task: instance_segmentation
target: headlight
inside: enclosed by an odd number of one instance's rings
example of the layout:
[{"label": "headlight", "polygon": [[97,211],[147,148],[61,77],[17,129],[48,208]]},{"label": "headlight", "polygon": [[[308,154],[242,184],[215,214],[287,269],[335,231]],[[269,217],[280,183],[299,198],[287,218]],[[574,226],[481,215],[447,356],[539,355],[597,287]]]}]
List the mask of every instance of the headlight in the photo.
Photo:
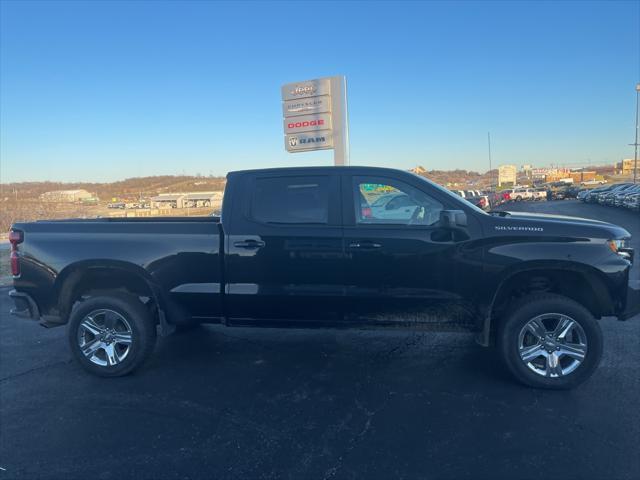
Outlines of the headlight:
[{"label": "headlight", "polygon": [[609,240],[608,243],[610,248],[614,253],[618,253],[621,249],[624,249],[629,248],[629,239],[618,239],[614,240]]},{"label": "headlight", "polygon": [[630,246],[630,238],[611,240],[607,242],[611,250],[618,255],[633,263],[633,250]]}]

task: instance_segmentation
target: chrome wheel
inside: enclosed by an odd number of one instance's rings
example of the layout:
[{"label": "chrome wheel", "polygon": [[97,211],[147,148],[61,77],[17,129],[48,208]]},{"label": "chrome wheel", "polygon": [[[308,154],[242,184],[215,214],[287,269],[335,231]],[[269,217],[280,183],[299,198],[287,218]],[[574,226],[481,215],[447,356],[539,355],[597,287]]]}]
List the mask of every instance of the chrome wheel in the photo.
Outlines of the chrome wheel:
[{"label": "chrome wheel", "polygon": [[107,309],[99,309],[91,312],[84,317],[78,326],[77,339],[82,354],[93,363],[100,366],[115,366],[122,362],[129,354],[133,338],[133,332],[130,324],[124,316],[115,311]]},{"label": "chrome wheel", "polygon": [[518,344],[520,358],[533,372],[545,377],[560,377],[572,373],[585,360],[587,352],[587,340],[585,332],[578,322],[566,315],[555,313],[550,313],[537,316],[527,322],[521,330],[519,335]]}]

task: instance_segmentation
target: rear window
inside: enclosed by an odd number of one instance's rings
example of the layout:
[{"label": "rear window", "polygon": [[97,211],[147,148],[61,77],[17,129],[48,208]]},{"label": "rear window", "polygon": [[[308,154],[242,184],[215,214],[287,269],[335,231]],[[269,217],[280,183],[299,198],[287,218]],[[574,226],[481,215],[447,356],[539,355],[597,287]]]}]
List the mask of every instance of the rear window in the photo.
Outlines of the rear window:
[{"label": "rear window", "polygon": [[280,177],[260,178],[256,179],[251,205],[251,215],[253,219],[263,223],[292,224],[300,224],[311,223],[324,224],[328,223],[329,199],[328,190],[329,176],[306,176],[304,177]]}]

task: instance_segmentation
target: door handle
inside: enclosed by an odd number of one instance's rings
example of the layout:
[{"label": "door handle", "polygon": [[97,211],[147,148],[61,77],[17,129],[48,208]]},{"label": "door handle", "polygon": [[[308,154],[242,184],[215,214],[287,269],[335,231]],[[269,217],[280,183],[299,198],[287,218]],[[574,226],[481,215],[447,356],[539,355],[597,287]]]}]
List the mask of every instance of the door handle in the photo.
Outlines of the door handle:
[{"label": "door handle", "polygon": [[252,249],[256,249],[261,248],[265,246],[265,242],[264,241],[254,240],[247,240],[243,241],[240,241],[234,242],[234,246],[239,248]]},{"label": "door handle", "polygon": [[349,248],[356,249],[377,249],[382,247],[383,246],[379,243],[365,241],[363,242],[353,242],[349,244]]}]

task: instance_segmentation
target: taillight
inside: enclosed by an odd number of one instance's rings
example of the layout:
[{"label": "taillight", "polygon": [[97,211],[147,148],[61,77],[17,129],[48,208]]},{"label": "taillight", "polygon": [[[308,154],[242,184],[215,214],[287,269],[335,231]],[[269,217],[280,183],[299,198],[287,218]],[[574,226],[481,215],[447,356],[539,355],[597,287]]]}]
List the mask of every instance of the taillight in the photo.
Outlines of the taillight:
[{"label": "taillight", "polygon": [[20,276],[20,266],[18,250],[18,245],[23,242],[24,238],[23,236],[23,232],[19,231],[12,230],[9,234],[9,241],[11,246],[10,255],[11,271],[13,276]]}]

